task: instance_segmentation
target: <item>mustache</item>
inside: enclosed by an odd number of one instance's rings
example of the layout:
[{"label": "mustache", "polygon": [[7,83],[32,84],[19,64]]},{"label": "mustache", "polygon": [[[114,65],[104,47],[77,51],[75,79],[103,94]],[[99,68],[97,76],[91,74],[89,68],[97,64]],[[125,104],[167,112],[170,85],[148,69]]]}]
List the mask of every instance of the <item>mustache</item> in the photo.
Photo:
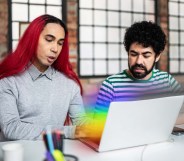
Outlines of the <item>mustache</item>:
[{"label": "mustache", "polygon": [[134,64],[136,65],[132,66],[133,69],[137,68],[144,69],[145,71],[146,67],[144,65],[140,64]]}]

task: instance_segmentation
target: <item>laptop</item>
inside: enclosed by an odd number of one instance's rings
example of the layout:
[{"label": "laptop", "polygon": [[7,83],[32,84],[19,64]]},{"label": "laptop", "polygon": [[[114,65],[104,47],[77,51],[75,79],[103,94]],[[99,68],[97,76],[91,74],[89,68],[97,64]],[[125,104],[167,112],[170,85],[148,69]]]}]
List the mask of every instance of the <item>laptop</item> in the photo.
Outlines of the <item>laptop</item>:
[{"label": "laptop", "polygon": [[133,101],[119,102],[111,102],[102,133],[101,137],[99,141],[95,142],[90,139],[79,139],[84,143],[90,147],[99,152],[101,152],[119,149],[132,147],[161,142],[168,140],[170,136],[181,108],[184,100],[184,94],[179,96],[166,97],[144,100]]}]

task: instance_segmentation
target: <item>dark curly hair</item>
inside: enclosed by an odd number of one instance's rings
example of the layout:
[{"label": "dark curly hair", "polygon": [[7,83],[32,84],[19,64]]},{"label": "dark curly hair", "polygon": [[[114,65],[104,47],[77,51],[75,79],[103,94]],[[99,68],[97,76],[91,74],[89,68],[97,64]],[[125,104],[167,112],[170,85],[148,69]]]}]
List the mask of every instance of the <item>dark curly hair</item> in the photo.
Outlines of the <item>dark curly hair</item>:
[{"label": "dark curly hair", "polygon": [[124,46],[127,52],[128,52],[132,43],[136,42],[144,46],[145,47],[152,47],[157,56],[164,50],[166,43],[166,36],[161,27],[154,23],[150,21],[143,21],[141,22],[137,22],[132,25],[130,26],[132,27],[127,28],[126,31],[124,38]]}]

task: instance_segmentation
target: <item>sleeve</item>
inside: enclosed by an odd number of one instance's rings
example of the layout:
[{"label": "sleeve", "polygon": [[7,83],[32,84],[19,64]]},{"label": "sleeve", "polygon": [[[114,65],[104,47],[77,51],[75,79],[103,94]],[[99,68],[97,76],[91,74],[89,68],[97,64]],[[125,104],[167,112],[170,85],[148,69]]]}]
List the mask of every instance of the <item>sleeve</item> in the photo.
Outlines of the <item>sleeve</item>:
[{"label": "sleeve", "polygon": [[27,140],[34,140],[41,139],[42,137],[42,132],[45,131],[45,127],[37,125],[22,121],[19,115],[19,112],[17,104],[18,96],[18,91],[14,82],[10,79],[5,78],[5,79],[0,80],[0,125],[3,135],[4,136],[6,140],[20,140],[18,139]]},{"label": "sleeve", "polygon": [[97,98],[95,109],[95,112],[103,112],[107,111],[110,104],[113,101],[114,97],[114,91],[113,86],[108,80],[107,78],[102,84],[99,91]]},{"label": "sleeve", "polygon": [[72,96],[69,108],[69,116],[72,122],[72,125],[74,126],[65,126],[64,129],[65,137],[68,138],[74,138],[75,133],[75,129],[77,125],[83,125],[89,122],[90,120],[87,116],[87,115],[84,108],[83,103],[82,97],[80,93],[80,89],[78,85],[75,82],[72,92]]},{"label": "sleeve", "polygon": [[170,74],[168,75],[169,79],[169,84],[171,88],[172,94],[182,94],[183,93],[184,95],[184,87],[176,81],[174,77],[173,78]]}]

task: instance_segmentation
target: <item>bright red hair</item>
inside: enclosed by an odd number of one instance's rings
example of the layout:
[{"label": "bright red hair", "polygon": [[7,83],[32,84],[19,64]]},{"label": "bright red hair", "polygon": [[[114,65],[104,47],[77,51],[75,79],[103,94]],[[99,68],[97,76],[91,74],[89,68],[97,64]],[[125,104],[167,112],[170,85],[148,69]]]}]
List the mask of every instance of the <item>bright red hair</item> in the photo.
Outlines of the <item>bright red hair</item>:
[{"label": "bright red hair", "polygon": [[82,86],[79,80],[79,79],[73,70],[71,65],[69,61],[69,52],[68,37],[68,33],[65,25],[62,20],[59,19],[53,16],[49,15],[46,14],[38,17],[30,23],[30,24],[26,30],[21,38],[15,51],[11,52],[4,60],[0,65],[0,79],[17,74],[21,72],[22,72],[28,68],[28,64],[33,62],[36,56],[36,52],[38,44],[39,37],[46,24],[51,23],[55,23],[59,24],[64,28],[65,32],[65,38],[63,46],[61,52],[58,57],[56,61],[54,62],[52,66],[57,70],[63,73],[69,78],[73,80],[80,86],[81,92],[82,94]]}]

